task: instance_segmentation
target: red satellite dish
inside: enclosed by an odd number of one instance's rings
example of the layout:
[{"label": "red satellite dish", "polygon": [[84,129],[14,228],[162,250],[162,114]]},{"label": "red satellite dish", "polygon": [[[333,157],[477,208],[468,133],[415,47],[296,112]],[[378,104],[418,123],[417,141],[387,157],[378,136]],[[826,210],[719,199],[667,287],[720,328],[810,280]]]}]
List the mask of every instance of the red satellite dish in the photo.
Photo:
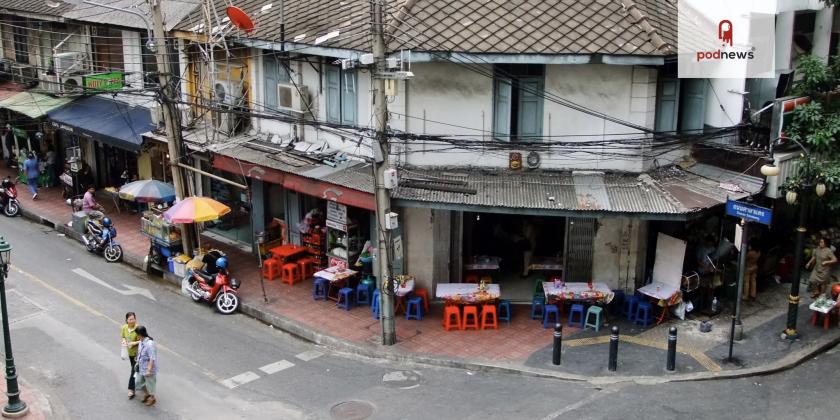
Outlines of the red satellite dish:
[{"label": "red satellite dish", "polygon": [[241,9],[235,6],[229,6],[226,10],[227,15],[234,26],[246,32],[251,32],[254,28],[254,23],[250,16],[245,12]]}]

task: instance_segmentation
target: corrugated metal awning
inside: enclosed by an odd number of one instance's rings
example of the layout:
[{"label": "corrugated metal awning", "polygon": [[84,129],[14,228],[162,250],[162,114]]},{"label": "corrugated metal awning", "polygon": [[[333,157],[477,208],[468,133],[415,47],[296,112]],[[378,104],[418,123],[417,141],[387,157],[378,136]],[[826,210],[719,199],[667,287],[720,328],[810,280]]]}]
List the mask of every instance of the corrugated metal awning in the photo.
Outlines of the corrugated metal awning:
[{"label": "corrugated metal awning", "polygon": [[0,101],[0,107],[14,111],[34,119],[42,117],[48,112],[63,106],[73,101],[73,98],[59,98],[28,91],[23,91],[9,97]]}]

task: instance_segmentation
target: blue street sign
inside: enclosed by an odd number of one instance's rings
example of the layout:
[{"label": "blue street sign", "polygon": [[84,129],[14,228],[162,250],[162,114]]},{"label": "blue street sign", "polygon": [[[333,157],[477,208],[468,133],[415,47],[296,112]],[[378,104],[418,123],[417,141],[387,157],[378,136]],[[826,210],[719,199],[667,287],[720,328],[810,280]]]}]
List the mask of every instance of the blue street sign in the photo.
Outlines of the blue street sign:
[{"label": "blue street sign", "polygon": [[726,207],[726,214],[732,216],[744,219],[748,221],[760,223],[768,226],[771,224],[772,216],[772,210],[767,208],[762,207],[737,201],[727,200]]}]

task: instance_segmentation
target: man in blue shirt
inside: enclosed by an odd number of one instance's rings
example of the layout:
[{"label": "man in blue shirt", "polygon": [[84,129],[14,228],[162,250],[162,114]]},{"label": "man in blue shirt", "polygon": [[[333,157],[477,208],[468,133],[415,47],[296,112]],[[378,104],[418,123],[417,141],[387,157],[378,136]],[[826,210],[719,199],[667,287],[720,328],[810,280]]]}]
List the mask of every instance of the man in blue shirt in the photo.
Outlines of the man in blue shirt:
[{"label": "man in blue shirt", "polygon": [[30,190],[33,194],[32,200],[37,199],[38,193],[38,178],[40,174],[39,164],[37,159],[33,153],[29,153],[27,160],[24,163],[24,170],[27,176],[28,180],[28,185]]}]

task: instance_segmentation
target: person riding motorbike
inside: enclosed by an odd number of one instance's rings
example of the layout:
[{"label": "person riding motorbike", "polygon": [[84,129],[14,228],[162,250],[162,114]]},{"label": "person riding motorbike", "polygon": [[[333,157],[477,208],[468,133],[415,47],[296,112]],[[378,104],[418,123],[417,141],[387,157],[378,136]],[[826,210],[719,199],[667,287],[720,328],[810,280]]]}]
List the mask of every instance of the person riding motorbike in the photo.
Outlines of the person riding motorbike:
[{"label": "person riding motorbike", "polygon": [[97,216],[102,214],[98,212],[91,212],[89,222],[87,225],[88,229],[96,242],[96,249],[99,249],[103,244],[107,243],[108,239],[113,235],[113,225],[111,220],[108,216],[102,218],[100,222]]}]

